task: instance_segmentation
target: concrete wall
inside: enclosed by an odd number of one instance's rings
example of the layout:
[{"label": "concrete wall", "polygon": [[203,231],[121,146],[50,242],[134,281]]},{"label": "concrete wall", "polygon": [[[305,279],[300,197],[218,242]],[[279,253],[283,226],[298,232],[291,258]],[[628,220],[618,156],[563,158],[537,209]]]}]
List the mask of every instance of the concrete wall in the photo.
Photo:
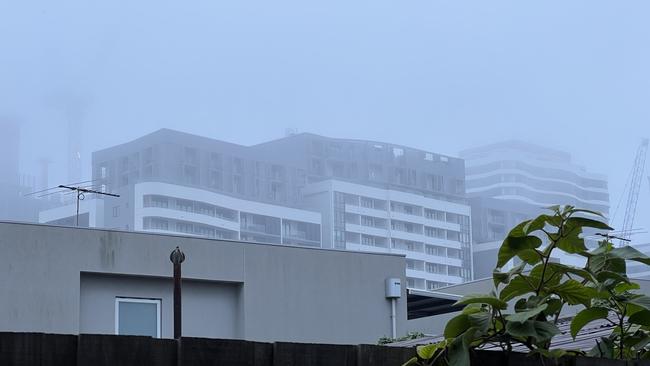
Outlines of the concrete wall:
[{"label": "concrete wall", "polygon": [[[93,334],[111,334],[115,332],[115,297],[150,298],[161,299],[161,330],[162,338],[173,338],[173,291],[168,279],[86,273],[82,273],[80,285],[80,333]],[[239,320],[240,306],[239,302],[241,285],[236,283],[230,283],[186,280],[182,283],[183,301],[182,313],[187,336],[210,338],[241,338],[243,329]]]},{"label": "concrete wall", "polygon": [[[86,331],[113,333],[108,325],[115,315],[98,304],[104,297],[113,307],[118,291],[143,297],[151,296],[162,299],[167,305],[171,286],[171,265],[168,256],[175,246],[180,245],[188,258],[182,268],[187,289],[185,293],[184,334],[200,336],[230,336],[250,340],[337,343],[374,343],[382,336],[390,334],[390,302],[384,298],[384,280],[388,277],[400,277],[405,284],[405,259],[401,256],[222,241],[178,236],[0,222],[0,248],[3,264],[0,268],[0,331],[45,332],[75,334]],[[397,303],[398,335],[406,331],[406,293]],[[165,314],[172,315],[163,305],[163,336],[168,336]],[[233,324],[227,317],[236,318]]]}]

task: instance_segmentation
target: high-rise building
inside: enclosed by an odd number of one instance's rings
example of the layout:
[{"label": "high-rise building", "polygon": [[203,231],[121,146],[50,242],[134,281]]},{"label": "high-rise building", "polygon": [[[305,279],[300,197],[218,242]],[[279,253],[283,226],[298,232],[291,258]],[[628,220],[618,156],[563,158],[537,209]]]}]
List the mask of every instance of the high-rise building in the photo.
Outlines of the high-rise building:
[{"label": "high-rise building", "polygon": [[[460,159],[397,145],[370,141],[329,138],[311,134],[298,134],[252,146],[244,146],[165,129],[124,144],[93,153],[93,178],[98,189],[119,193],[121,198],[104,198],[104,227],[166,232],[268,243],[304,245],[335,249],[404,253],[408,259],[409,286],[420,289],[430,289],[471,279],[471,253],[470,210],[464,199],[464,164]],[[44,213],[42,221],[61,220],[66,218]]]},{"label": "high-rise building", "polygon": [[607,216],[609,208],[609,196],[606,176],[589,172],[583,167],[572,162],[571,154],[519,141],[510,141],[462,151],[460,155],[466,162],[466,190],[468,197],[491,197],[505,200],[522,202],[538,207],[545,207],[557,204],[568,204],[601,212]]},{"label": "high-rise building", "polygon": [[[609,209],[609,199],[607,178],[603,175],[589,172],[582,166],[574,163],[569,153],[519,141],[508,141],[465,150],[460,153],[460,157],[465,159],[466,173],[466,192],[472,207],[472,222],[475,278],[490,277],[496,262],[496,254],[499,246],[510,229],[521,221],[534,217],[544,212],[544,208],[554,205],[571,205],[600,212],[607,216]],[[575,264],[580,259],[561,255],[557,260]]]}]

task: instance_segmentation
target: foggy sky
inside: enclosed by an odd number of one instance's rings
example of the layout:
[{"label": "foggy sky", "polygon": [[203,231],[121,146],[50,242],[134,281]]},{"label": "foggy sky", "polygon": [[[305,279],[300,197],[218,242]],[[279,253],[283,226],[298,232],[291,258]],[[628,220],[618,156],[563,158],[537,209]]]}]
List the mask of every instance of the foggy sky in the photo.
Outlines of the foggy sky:
[{"label": "foggy sky", "polygon": [[[21,159],[22,172],[37,175],[36,161],[45,155],[52,159],[50,183],[66,181],[66,110],[80,117],[85,177],[89,176],[90,152],[166,127],[243,144],[252,144],[283,136],[286,127],[330,136],[386,141],[451,155],[467,147],[513,138],[570,151],[576,162],[609,177],[611,214],[615,211],[641,137],[650,136],[650,1],[626,1],[421,1],[296,1],[27,1],[0,0],[0,115],[20,121],[23,128]],[[650,228],[650,187],[644,177],[635,227]],[[620,208],[613,224],[620,225],[623,213]]]}]

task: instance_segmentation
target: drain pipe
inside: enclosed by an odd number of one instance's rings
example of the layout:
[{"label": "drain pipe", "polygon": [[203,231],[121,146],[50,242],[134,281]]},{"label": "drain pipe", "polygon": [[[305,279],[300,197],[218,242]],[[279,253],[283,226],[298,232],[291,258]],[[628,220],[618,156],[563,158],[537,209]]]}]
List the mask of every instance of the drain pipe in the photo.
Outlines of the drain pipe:
[{"label": "drain pipe", "polygon": [[385,281],[385,294],[386,298],[391,300],[391,336],[392,340],[397,338],[396,324],[396,303],[397,299],[401,297],[401,282],[400,278],[387,278]]},{"label": "drain pipe", "polygon": [[397,338],[396,331],[396,298],[391,298],[391,311],[392,331],[392,339],[396,339]]}]

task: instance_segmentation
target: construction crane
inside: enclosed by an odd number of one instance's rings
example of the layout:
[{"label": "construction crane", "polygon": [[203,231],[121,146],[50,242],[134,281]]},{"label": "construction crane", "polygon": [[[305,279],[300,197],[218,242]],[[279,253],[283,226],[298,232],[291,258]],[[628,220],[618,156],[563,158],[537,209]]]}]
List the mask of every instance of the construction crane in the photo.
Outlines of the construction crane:
[{"label": "construction crane", "polygon": [[623,221],[623,225],[621,229],[621,235],[622,240],[619,240],[619,245],[622,246],[629,241],[636,213],[637,203],[643,175],[645,168],[645,164],[649,140],[644,138],[637,150],[630,178],[630,187],[625,208],[625,215]]}]

